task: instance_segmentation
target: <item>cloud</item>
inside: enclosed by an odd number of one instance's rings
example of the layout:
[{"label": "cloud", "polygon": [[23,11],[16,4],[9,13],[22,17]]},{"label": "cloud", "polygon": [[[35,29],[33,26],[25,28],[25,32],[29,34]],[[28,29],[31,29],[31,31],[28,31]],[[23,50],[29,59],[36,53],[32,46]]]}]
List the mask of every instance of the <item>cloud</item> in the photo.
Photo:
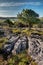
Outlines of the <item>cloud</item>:
[{"label": "cloud", "polygon": [[19,3],[15,2],[17,3],[11,2],[8,2],[4,3],[0,3],[0,7],[5,7],[16,6],[28,5],[41,5],[43,3],[39,2],[17,2]]},{"label": "cloud", "polygon": [[5,12],[0,12],[0,17],[13,17],[17,15],[12,15],[15,13],[12,14],[8,12],[4,11]]},{"label": "cloud", "polygon": [[16,12],[18,11],[14,10],[0,10],[0,17],[15,17],[17,13]]},{"label": "cloud", "polygon": [[[0,10],[0,13],[8,13],[9,11],[9,13],[13,11],[14,10]],[[16,11],[15,9],[14,11]]]}]

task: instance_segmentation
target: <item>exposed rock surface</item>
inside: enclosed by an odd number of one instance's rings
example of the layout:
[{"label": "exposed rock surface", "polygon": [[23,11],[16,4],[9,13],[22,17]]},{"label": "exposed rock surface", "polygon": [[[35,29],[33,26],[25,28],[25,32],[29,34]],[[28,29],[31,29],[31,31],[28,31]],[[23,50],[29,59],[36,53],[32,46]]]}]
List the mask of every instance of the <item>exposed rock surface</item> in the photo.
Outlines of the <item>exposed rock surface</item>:
[{"label": "exposed rock surface", "polygon": [[29,53],[34,60],[35,58],[35,60],[38,64],[39,65],[43,65],[43,36],[38,34],[33,34],[29,37],[23,36],[13,36],[9,38],[8,42],[6,42],[5,46],[4,44],[2,51],[3,49],[4,55],[5,53],[9,55],[10,53],[14,54],[19,53],[26,49],[28,49],[28,55]]},{"label": "exposed rock surface", "polygon": [[19,53],[24,50],[27,49],[28,45],[28,40],[26,36],[21,37],[17,36],[13,36],[11,37],[10,37],[8,42],[5,43],[5,45],[3,45],[2,51],[4,54],[8,54],[9,56],[10,53],[15,54],[15,53]]},{"label": "exposed rock surface", "polygon": [[[31,35],[31,37],[28,38],[29,39],[29,50],[28,53],[30,53],[30,54],[32,56],[32,58],[36,60],[37,63],[38,63],[38,65],[43,65],[43,40],[42,40],[43,39],[43,36],[40,36],[40,35]],[[37,38],[40,37],[40,38]],[[42,38],[41,38],[42,37]]]},{"label": "exposed rock surface", "polygon": [[21,37],[16,43],[13,50],[12,49],[12,54],[14,52],[15,53],[19,53],[24,50],[26,49],[28,42],[27,44],[27,39],[24,35],[24,37]]}]

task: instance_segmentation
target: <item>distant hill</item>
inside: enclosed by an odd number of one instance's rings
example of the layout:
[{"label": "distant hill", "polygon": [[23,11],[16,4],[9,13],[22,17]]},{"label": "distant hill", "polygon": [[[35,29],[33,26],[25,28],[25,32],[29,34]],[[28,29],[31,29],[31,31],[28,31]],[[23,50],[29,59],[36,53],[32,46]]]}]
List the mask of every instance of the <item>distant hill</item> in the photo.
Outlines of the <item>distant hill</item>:
[{"label": "distant hill", "polygon": [[0,23],[5,21],[7,19],[13,20],[17,20],[17,17],[0,17]]},{"label": "distant hill", "polygon": [[3,19],[1,20],[6,19],[17,19],[17,17],[0,17],[0,19]]}]

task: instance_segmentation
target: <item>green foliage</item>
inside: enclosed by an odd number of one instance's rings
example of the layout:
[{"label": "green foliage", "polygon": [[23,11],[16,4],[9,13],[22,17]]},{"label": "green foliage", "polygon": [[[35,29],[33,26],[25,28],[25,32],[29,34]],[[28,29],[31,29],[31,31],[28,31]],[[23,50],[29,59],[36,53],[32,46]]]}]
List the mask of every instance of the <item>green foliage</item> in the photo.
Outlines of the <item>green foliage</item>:
[{"label": "green foliage", "polygon": [[25,65],[27,64],[23,62],[19,62],[19,65]]},{"label": "green foliage", "polygon": [[24,8],[20,14],[19,12],[17,16],[18,18],[19,19],[20,19],[25,22],[29,23],[29,28],[30,30],[33,24],[34,23],[40,21],[38,20],[40,19],[36,18],[40,16],[34,11],[30,9],[29,11],[29,9],[25,9],[24,11]]},{"label": "green foliage", "polygon": [[32,65],[37,65],[37,63],[32,61],[31,64]]},{"label": "green foliage", "polygon": [[43,23],[41,21],[38,25],[39,28],[43,28]]},{"label": "green foliage", "polygon": [[14,63],[14,61],[11,57],[8,61],[8,63],[9,65],[13,65]]},{"label": "green foliage", "polygon": [[21,13],[18,13],[17,17],[21,19],[28,19],[30,17],[39,17],[39,15],[37,13],[30,9],[31,10],[27,9],[23,9]]},{"label": "green foliage", "polygon": [[[37,65],[38,64],[34,61],[33,60],[30,55],[27,54],[27,50],[23,52],[21,52],[21,53],[16,55],[12,55],[11,57],[6,60],[1,61],[1,63],[5,63],[4,64],[5,65],[5,64],[10,65],[29,65],[29,64],[33,65]],[[2,65],[3,65],[3,64],[2,64]]]},{"label": "green foliage", "polygon": [[6,41],[7,43],[8,39],[4,37],[1,37],[0,40],[0,49],[2,49],[3,43],[4,45]]},{"label": "green foliage", "polygon": [[27,23],[23,21],[19,20],[15,22],[14,23],[14,27],[23,28],[24,27],[28,27],[28,23]]},{"label": "green foliage", "polygon": [[40,19],[42,22],[43,24],[43,17],[40,17]]},{"label": "green foliage", "polygon": [[6,23],[11,27],[14,25],[12,21],[10,19],[6,19],[4,22]]}]

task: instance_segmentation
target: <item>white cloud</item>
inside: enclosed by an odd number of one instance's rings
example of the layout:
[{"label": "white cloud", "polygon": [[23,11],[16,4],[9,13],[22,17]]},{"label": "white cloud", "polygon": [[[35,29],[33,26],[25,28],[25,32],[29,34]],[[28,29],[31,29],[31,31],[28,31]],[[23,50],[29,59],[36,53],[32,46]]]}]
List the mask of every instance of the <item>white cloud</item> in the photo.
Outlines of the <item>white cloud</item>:
[{"label": "white cloud", "polygon": [[0,10],[0,13],[9,12],[6,10]]},{"label": "white cloud", "polygon": [[0,3],[0,7],[4,7],[5,5],[5,7],[10,6],[16,6],[27,5],[41,5],[43,3],[37,2],[21,2],[17,3],[11,2],[7,2],[5,3]]},{"label": "white cloud", "polygon": [[[13,11],[14,10],[0,10],[0,13],[6,13],[4,12],[8,13],[9,11],[9,13]],[[16,11],[15,9],[14,11]]]},{"label": "white cloud", "polygon": [[[0,10],[0,17],[15,17],[16,15],[16,10]],[[15,13],[14,14],[14,12],[15,12]]]}]

